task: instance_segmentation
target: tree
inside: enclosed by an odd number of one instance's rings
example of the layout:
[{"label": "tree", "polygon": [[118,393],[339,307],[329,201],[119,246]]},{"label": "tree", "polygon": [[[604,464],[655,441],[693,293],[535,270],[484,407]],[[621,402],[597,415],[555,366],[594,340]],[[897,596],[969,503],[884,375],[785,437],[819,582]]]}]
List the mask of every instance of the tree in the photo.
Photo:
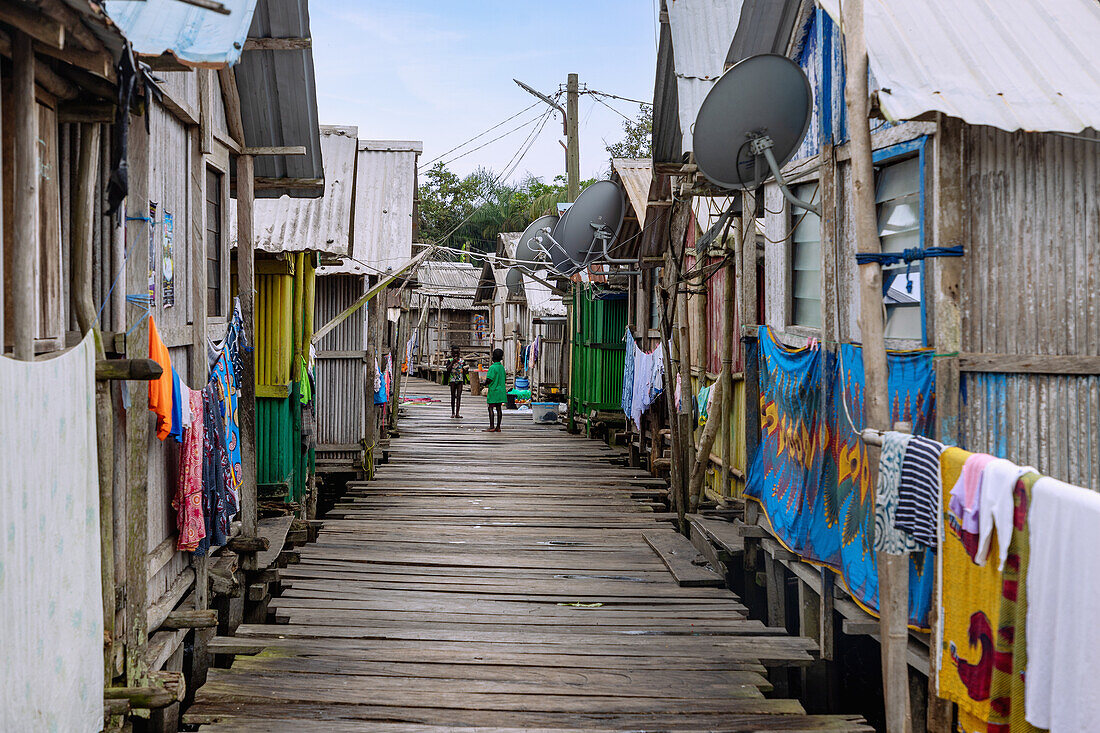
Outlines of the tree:
[{"label": "tree", "polygon": [[634,120],[627,120],[623,123],[624,135],[621,140],[606,147],[610,158],[651,158],[652,144],[652,106],[642,104],[638,117]]}]

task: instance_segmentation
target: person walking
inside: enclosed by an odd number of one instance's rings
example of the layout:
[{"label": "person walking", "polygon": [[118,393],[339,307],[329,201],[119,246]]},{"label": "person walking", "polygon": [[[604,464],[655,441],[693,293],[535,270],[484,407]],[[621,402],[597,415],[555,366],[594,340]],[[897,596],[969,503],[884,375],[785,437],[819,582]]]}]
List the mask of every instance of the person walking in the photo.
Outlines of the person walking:
[{"label": "person walking", "polygon": [[450,386],[452,419],[461,419],[460,411],[462,392],[468,370],[466,362],[461,358],[458,346],[452,348],[451,356],[444,368]]},{"label": "person walking", "polygon": [[492,363],[486,375],[487,393],[487,401],[490,426],[484,432],[501,432],[501,427],[503,407],[502,406],[506,399],[506,375],[503,363],[504,353],[502,349],[496,348],[492,353]]}]

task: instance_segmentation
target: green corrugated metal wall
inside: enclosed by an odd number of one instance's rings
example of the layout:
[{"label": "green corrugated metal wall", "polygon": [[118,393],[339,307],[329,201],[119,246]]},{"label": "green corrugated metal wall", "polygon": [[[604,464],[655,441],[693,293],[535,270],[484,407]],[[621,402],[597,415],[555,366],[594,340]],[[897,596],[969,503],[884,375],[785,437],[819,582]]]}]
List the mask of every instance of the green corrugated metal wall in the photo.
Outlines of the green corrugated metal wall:
[{"label": "green corrugated metal wall", "polygon": [[574,323],[572,347],[573,351],[572,390],[570,397],[575,411],[585,414],[593,410],[605,410],[612,411],[620,409],[625,352],[623,338],[627,322],[628,301],[625,294],[601,292],[591,287],[575,287],[573,301]]}]

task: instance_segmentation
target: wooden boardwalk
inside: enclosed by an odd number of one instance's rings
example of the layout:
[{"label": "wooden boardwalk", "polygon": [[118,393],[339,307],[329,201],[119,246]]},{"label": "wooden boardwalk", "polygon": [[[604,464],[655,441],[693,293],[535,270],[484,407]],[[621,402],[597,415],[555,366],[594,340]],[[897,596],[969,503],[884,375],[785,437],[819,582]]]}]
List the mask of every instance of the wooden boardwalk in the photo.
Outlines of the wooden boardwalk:
[{"label": "wooden boardwalk", "polygon": [[615,465],[609,448],[507,411],[502,434],[480,432],[486,423],[484,399],[464,397],[464,421],[451,420],[444,387],[413,379],[406,393],[440,398],[439,404],[406,406],[389,465],[380,467],[376,481],[351,485],[347,499],[326,520],[317,542],[302,549],[301,563],[281,571],[285,590],[272,604],[278,624],[241,626],[234,638],[214,640],[215,653],[238,653],[230,669],[213,669],[184,720],[206,731],[364,731],[659,730],[758,731],[869,730],[854,718],[807,716],[797,700],[769,699],[765,665],[809,663],[813,644],[750,620],[735,595],[722,588],[680,586],[645,539],[676,540],[672,527],[647,504],[665,486],[642,472]]}]

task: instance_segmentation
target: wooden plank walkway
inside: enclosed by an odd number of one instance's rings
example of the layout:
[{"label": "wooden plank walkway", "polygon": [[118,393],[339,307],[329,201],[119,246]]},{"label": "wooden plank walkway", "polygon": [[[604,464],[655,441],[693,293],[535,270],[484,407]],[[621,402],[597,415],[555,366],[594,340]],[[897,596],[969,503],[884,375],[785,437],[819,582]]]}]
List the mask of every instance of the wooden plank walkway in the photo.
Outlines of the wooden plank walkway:
[{"label": "wooden plank walkway", "polygon": [[530,414],[506,413],[503,433],[485,433],[484,399],[464,397],[464,421],[451,420],[445,387],[412,379],[406,393],[440,398],[441,403],[405,406],[390,464],[380,467],[375,482],[351,484],[347,498],[326,520],[317,542],[301,549],[301,563],[283,570],[285,592],[272,602],[277,624],[240,626],[236,637],[214,640],[213,652],[237,654],[230,669],[213,669],[184,719],[206,731],[510,731],[621,730],[744,731],[871,730],[853,717],[806,716],[798,701],[769,698],[765,665],[808,664],[814,644],[747,618],[739,599],[723,588],[680,587],[643,536],[674,532],[647,504],[663,485],[642,472],[612,464],[613,452],[602,444],[530,422]]}]

